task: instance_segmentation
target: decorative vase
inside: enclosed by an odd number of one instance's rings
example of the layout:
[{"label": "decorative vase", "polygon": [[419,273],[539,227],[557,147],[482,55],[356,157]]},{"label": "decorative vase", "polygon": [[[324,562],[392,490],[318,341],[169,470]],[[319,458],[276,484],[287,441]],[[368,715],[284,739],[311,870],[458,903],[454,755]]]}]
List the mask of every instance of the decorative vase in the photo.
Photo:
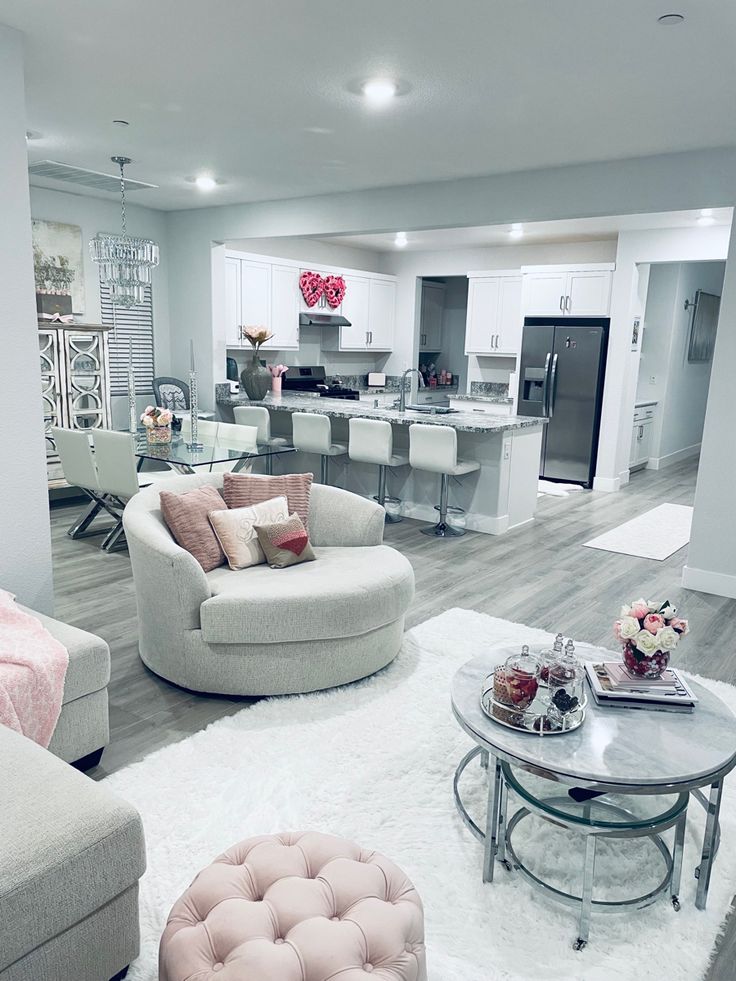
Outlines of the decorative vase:
[{"label": "decorative vase", "polygon": [[623,658],[625,666],[630,673],[639,677],[651,679],[659,678],[668,667],[670,658],[670,652],[664,651],[656,651],[650,656],[646,656],[637,651],[630,643],[623,648]]},{"label": "decorative vase", "polygon": [[272,377],[268,369],[260,363],[258,351],[254,348],[250,361],[240,374],[241,385],[250,399],[256,401],[263,400],[271,387]]},{"label": "decorative vase", "polygon": [[155,426],[146,429],[147,441],[150,444],[167,444],[171,442],[172,436],[172,431],[171,426]]},{"label": "decorative vase", "polygon": [[282,380],[281,376],[275,377],[272,377],[271,388],[272,394],[275,396],[280,397],[282,390]]}]

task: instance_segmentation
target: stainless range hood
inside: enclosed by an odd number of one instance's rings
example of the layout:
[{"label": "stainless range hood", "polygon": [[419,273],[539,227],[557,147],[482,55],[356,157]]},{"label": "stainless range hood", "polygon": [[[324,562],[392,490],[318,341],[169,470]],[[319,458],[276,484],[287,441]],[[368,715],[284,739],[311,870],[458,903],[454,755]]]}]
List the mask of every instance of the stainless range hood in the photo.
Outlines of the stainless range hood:
[{"label": "stainless range hood", "polygon": [[317,327],[347,327],[352,326],[351,322],[342,315],[311,312],[300,313],[299,318],[299,323],[300,327],[314,326]]}]

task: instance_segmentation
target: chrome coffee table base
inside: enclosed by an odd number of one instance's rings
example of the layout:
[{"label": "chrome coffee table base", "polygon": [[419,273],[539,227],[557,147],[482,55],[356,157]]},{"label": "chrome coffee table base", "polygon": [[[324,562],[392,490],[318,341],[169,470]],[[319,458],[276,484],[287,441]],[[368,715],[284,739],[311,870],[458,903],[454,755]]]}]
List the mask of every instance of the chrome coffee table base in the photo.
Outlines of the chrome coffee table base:
[{"label": "chrome coffee table base", "polygon": [[[589,824],[582,823],[571,814],[568,822],[558,809],[550,817],[549,808],[569,803],[569,797],[561,796],[540,798],[536,807],[526,796],[526,803],[507,820],[508,782],[514,783],[513,772],[508,764],[495,759],[479,745],[468,752],[459,763],[455,775],[453,789],[457,810],[466,826],[476,838],[484,844],[483,880],[492,882],[496,860],[508,871],[518,870],[529,883],[557,901],[580,910],[578,935],[572,947],[583,950],[588,944],[592,911],[612,913],[643,909],[655,902],[660,895],[669,892],[674,910],[680,910],[679,891],[681,878],[688,794],[679,794],[675,805],[665,813],[643,823],[640,816],[608,802],[593,799],[581,805],[584,813],[587,807]],[[582,893],[576,895],[557,888],[536,875],[521,859],[512,842],[513,830],[532,813],[559,827],[579,833],[585,842]],[[597,839],[599,838],[647,838],[657,850],[664,864],[664,873],[658,884],[646,893],[628,899],[615,901],[593,900]],[[466,768],[478,756],[481,766],[488,771],[488,809],[485,829],[481,828],[468,813],[459,790],[459,781]],[[607,817],[620,822],[616,828],[610,827],[613,821],[607,820],[603,825],[594,823],[590,815],[592,807],[604,811]],[[660,833],[675,827],[674,841],[671,851]]]}]

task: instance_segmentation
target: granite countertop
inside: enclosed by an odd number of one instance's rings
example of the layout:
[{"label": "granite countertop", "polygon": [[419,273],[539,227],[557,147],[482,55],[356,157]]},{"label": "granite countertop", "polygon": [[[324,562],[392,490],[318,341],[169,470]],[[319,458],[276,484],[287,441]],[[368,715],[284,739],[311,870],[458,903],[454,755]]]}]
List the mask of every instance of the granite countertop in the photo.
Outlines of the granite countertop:
[{"label": "granite countertop", "polygon": [[268,396],[262,401],[253,401],[245,397],[221,395],[217,400],[219,404],[232,406],[243,405],[260,405],[275,411],[293,412],[304,411],[318,411],[331,417],[348,419],[352,417],[382,419],[401,426],[416,423],[451,426],[458,431],[480,433],[500,432],[535,427],[548,421],[540,418],[498,415],[457,411],[446,414],[421,412],[407,410],[404,414],[391,407],[375,408],[364,401],[353,401],[321,397],[315,393],[284,393],[279,400]]},{"label": "granite countertop", "polygon": [[458,394],[450,395],[451,399],[456,400],[480,402],[505,405],[513,403],[513,398],[507,396],[491,395]]}]

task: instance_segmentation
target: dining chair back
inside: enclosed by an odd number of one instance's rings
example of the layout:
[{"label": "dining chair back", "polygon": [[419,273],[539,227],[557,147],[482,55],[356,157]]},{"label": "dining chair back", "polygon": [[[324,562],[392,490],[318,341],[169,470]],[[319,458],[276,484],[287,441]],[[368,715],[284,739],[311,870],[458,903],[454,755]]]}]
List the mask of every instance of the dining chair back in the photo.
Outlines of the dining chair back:
[{"label": "dining chair back", "polygon": [[106,430],[94,430],[93,435],[93,443],[100,488],[106,493],[123,500],[132,498],[139,491],[139,483],[133,439],[129,433]]},{"label": "dining chair back", "polygon": [[69,486],[95,490],[99,489],[99,481],[88,435],[86,431],[53,427],[51,431],[59,458],[64,477]]},{"label": "dining chair back", "polygon": [[[248,426],[231,423],[219,422],[217,428],[216,445],[223,448],[236,450],[257,452],[258,428],[254,426]],[[232,460],[213,463],[210,469],[214,472],[229,472],[235,469],[239,470],[244,468],[243,458],[232,459]]]},{"label": "dining chair back", "polygon": [[[197,420],[198,437],[200,441],[206,441],[213,444],[216,441],[218,429],[218,421],[210,420],[199,418]],[[187,442],[191,440],[191,417],[187,416],[182,419],[181,435]]]},{"label": "dining chair back", "polygon": [[190,406],[190,388],[183,380],[168,376],[159,376],[153,379],[153,389],[157,406],[169,409],[175,412],[189,410]]}]

